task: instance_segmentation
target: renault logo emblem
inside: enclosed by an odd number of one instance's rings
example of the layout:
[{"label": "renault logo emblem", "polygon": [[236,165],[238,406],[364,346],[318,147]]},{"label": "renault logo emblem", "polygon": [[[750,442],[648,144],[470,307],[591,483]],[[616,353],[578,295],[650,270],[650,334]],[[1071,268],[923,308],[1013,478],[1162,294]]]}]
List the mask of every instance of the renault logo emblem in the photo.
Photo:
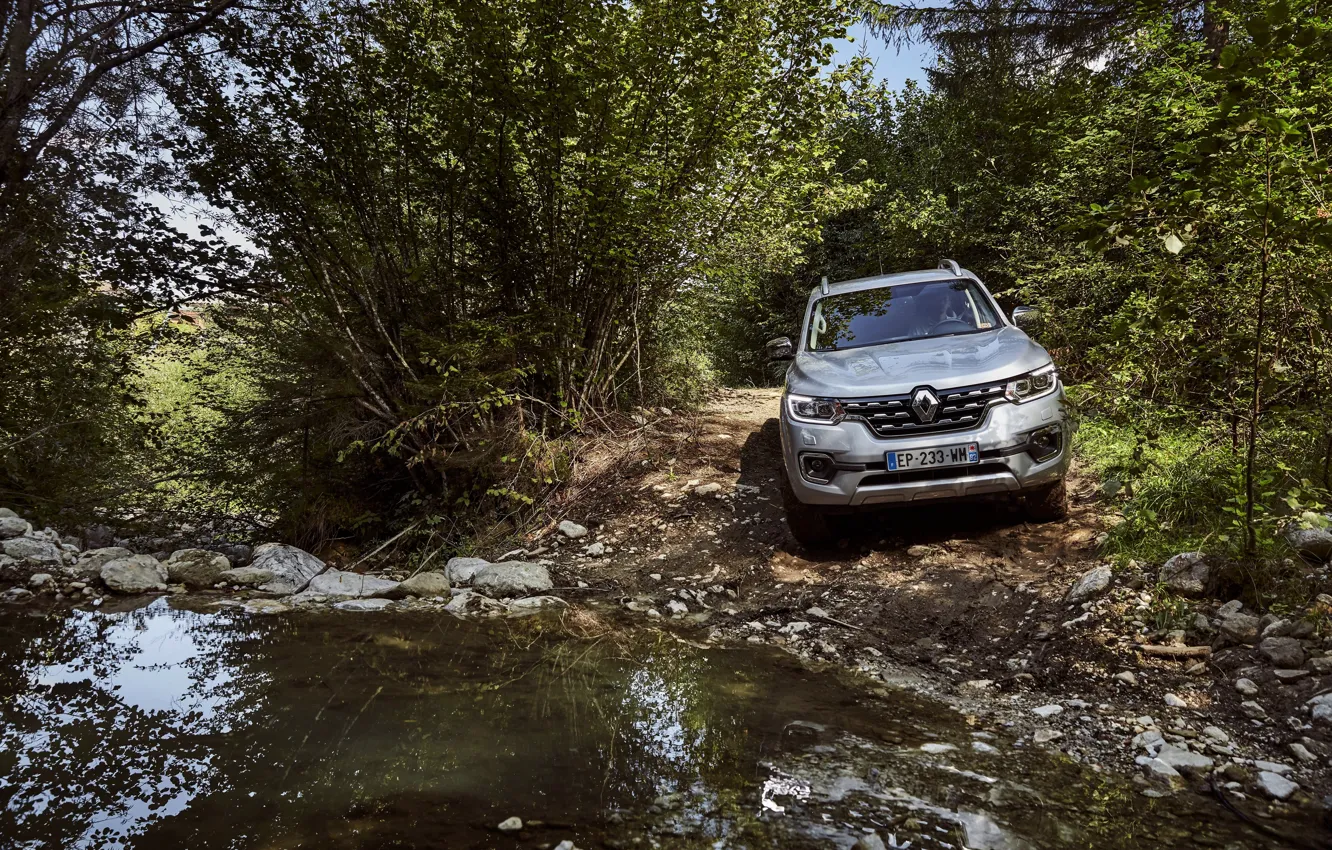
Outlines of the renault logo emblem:
[{"label": "renault logo emblem", "polygon": [[932,423],[938,410],[939,401],[935,394],[929,388],[922,388],[915,391],[912,398],[911,407],[922,424]]}]

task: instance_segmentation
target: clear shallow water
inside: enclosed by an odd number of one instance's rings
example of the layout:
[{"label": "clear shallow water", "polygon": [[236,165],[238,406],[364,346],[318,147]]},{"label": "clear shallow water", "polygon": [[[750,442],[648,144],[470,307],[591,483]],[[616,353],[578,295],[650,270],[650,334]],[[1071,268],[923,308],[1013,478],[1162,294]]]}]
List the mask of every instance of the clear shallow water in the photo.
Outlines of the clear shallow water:
[{"label": "clear shallow water", "polygon": [[[1129,784],[1038,753],[981,754],[971,750],[972,730],[955,712],[908,695],[876,698],[773,652],[754,649],[700,649],[665,635],[572,640],[549,620],[465,623],[444,615],[295,613],[274,617],[178,609],[162,598],[147,607],[120,613],[8,611],[0,623],[0,848],[491,848],[548,847],[568,837],[582,847],[848,847],[864,827],[911,848],[1284,847],[1244,826],[1209,800],[1188,795],[1155,802],[1137,795]],[[512,815],[539,822],[517,835],[500,834],[494,825]],[[932,754],[920,750],[925,743],[954,744],[955,750]]]}]

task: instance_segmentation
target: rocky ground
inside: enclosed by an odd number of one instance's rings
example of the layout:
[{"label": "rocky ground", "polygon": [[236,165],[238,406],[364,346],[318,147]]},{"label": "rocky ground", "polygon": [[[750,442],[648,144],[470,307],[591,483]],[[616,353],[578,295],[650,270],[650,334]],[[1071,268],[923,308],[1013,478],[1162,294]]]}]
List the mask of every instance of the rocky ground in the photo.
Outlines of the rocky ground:
[{"label": "rocky ground", "polygon": [[[355,562],[335,568],[296,548],[269,543],[254,548],[204,539],[189,549],[172,551],[165,541],[90,540],[34,530],[11,512],[0,511],[0,580],[12,582],[6,601],[98,605],[105,595],[199,590],[264,613],[317,604],[364,611],[396,607],[440,607],[461,615],[522,615],[554,606],[632,625],[670,627],[712,643],[752,642],[778,645],[813,662],[859,670],[870,687],[906,687],[946,699],[979,725],[1007,727],[1016,746],[1045,748],[1097,769],[1130,772],[1146,796],[1163,795],[1188,787],[1219,796],[1242,816],[1257,822],[1324,805],[1332,781],[1332,597],[1314,594],[1298,611],[1262,612],[1230,568],[1187,553],[1168,562],[1113,569],[1096,552],[1110,513],[1093,481],[1074,475],[1071,517],[1060,523],[1029,525],[1009,505],[946,505],[865,515],[829,551],[803,551],[786,532],[780,501],[776,390],[736,390],[696,417],[642,410],[608,439],[589,443],[547,526],[480,558],[457,558],[413,576],[382,563],[371,574]],[[1293,541],[1307,550],[1309,587],[1330,589],[1326,564],[1313,563],[1321,538]]]}]

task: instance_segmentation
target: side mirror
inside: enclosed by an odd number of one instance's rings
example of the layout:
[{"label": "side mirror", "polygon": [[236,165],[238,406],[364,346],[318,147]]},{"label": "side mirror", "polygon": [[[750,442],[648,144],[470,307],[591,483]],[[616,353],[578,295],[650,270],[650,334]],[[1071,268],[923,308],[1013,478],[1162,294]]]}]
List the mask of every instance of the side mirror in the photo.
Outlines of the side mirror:
[{"label": "side mirror", "polygon": [[765,350],[766,358],[770,361],[791,360],[794,356],[794,347],[791,341],[788,337],[781,337],[768,341],[765,346]]},{"label": "side mirror", "polygon": [[1012,313],[1012,320],[1014,325],[1025,331],[1031,331],[1037,329],[1041,321],[1041,312],[1035,308],[1027,306],[1017,306]]}]

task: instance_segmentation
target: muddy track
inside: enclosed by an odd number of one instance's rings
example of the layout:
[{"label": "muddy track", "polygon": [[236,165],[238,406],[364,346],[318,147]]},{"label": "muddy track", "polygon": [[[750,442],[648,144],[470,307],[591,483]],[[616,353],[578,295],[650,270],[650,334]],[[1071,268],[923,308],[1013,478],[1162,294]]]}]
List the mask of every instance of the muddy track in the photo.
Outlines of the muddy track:
[{"label": "muddy track", "polygon": [[[780,644],[809,660],[828,662],[953,698],[965,709],[1012,727],[1019,736],[1033,732],[1032,707],[1051,702],[1087,706],[1080,724],[1066,721],[1047,745],[1094,767],[1136,771],[1132,741],[1146,715],[1174,724],[1183,737],[1212,724],[1233,731],[1235,757],[1290,760],[1289,743],[1322,734],[1247,718],[1222,666],[1142,656],[1134,647],[1152,625],[1129,625],[1144,607],[1124,577],[1090,613],[1063,602],[1070,585],[1097,563],[1103,511],[1096,482],[1074,469],[1070,482],[1071,512],[1066,521],[1028,524],[1015,506],[999,503],[940,504],[857,515],[836,545],[816,552],[799,546],[785,528],[780,491],[781,464],[776,416],[779,390],[728,390],[700,415],[684,416],[657,410],[589,447],[579,464],[579,478],[555,507],[555,519],[571,518],[592,528],[590,538],[562,542],[548,528],[528,541],[531,546],[558,544],[547,556],[571,601],[617,601],[628,618],[663,617],[713,640]],[[1316,680],[1265,695],[1269,713],[1294,713]],[[1318,796],[1330,786],[1326,742],[1318,740],[1320,764],[1303,766],[1305,787]],[[1166,710],[1166,694],[1183,696],[1188,708]],[[590,540],[607,547],[600,557],[582,553]],[[1137,677],[1132,685],[1112,678],[1125,670]]]}]

